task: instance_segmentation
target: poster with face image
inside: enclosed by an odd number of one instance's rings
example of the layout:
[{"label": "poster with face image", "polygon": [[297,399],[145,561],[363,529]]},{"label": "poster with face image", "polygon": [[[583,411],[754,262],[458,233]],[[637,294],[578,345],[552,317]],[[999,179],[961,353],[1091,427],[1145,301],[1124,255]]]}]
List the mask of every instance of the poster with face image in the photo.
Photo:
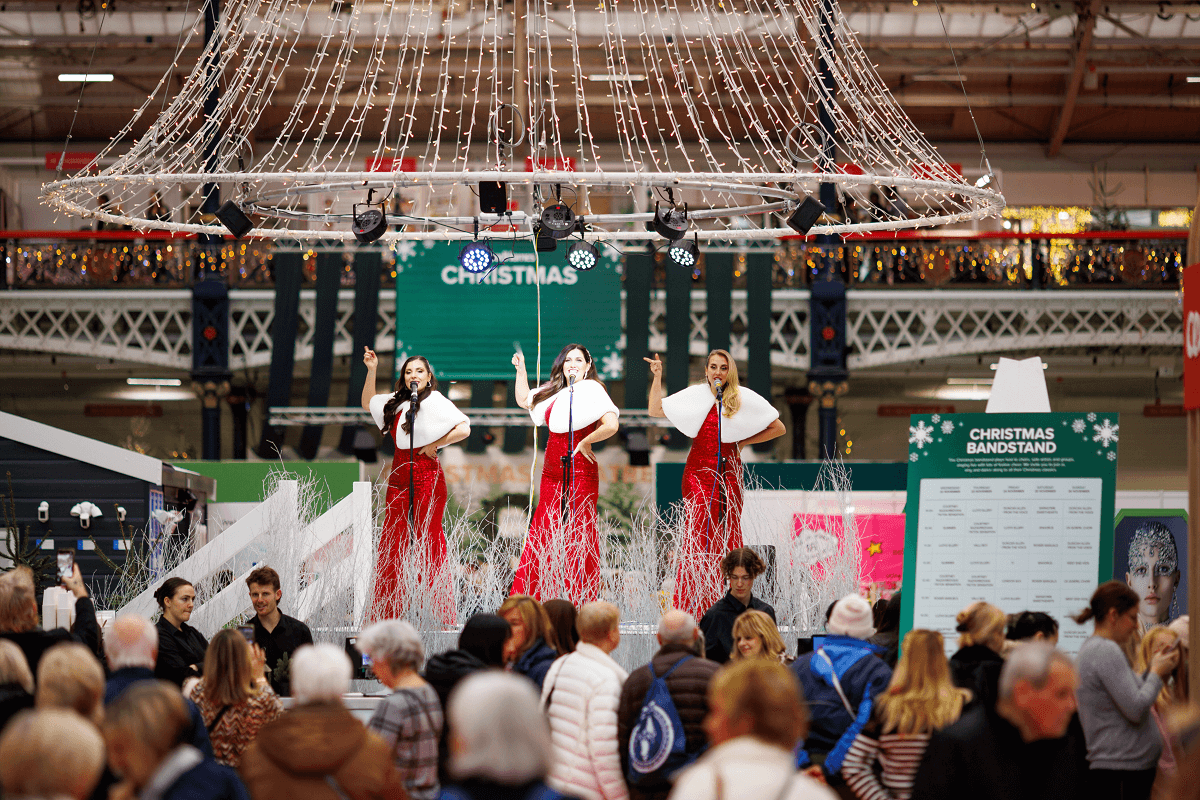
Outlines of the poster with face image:
[{"label": "poster with face image", "polygon": [[1116,517],[1114,532],[1114,578],[1126,582],[1140,597],[1138,612],[1140,629],[1144,630],[1157,625],[1165,624],[1187,612],[1187,512],[1181,509],[1123,509]]}]

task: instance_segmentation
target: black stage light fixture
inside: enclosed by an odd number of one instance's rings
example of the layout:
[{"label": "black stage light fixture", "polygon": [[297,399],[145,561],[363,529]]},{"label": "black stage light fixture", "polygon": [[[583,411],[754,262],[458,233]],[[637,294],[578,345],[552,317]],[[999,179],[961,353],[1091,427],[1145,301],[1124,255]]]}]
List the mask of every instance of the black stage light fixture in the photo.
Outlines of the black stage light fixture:
[{"label": "black stage light fixture", "polygon": [[468,272],[477,274],[487,272],[495,262],[495,256],[487,241],[475,240],[462,249],[459,260],[462,268]]},{"label": "black stage light fixture", "polygon": [[698,237],[690,242],[685,239],[672,242],[669,246],[667,251],[669,259],[676,265],[690,269],[694,268],[699,260]]},{"label": "black stage light fixture", "polygon": [[826,209],[820,201],[810,196],[806,195],[800,204],[787,219],[787,225],[802,235],[807,235]]},{"label": "black stage light fixture", "polygon": [[479,201],[481,213],[501,215],[507,213],[507,200],[506,183],[491,181],[481,181],[478,186],[479,192]]},{"label": "black stage light fixture", "polygon": [[672,206],[668,208],[661,208],[656,201],[653,225],[654,231],[665,238],[672,241],[681,239],[685,236],[689,223],[686,203],[681,211]]},{"label": "black stage light fixture", "polygon": [[566,204],[559,199],[545,207],[541,215],[541,226],[543,235],[549,236],[555,239],[566,239],[576,228],[576,216],[574,211]]},{"label": "black stage light fixture", "polygon": [[237,204],[230,200],[222,204],[216,212],[216,217],[230,232],[236,238],[243,238],[253,227],[253,223]]},{"label": "black stage light fixture", "polygon": [[358,242],[365,244],[378,240],[387,230],[388,225],[386,215],[381,208],[370,207],[360,214],[357,210],[360,204],[354,204],[352,214],[353,219],[352,226],[352,231]]},{"label": "black stage light fixture", "polygon": [[552,236],[549,233],[540,222],[536,221],[532,224],[535,237],[535,250],[540,253],[555,252],[557,245],[557,240]]},{"label": "black stage light fixture", "polygon": [[584,271],[592,269],[598,263],[599,255],[598,248],[593,244],[582,240],[574,243],[567,249],[566,258],[569,265],[577,270]]}]

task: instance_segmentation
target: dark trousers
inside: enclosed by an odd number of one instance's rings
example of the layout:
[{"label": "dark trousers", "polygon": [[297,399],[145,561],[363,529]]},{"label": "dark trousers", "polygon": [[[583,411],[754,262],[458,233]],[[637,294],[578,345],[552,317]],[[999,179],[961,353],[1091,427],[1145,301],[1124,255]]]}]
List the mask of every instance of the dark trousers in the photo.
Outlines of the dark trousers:
[{"label": "dark trousers", "polygon": [[1145,770],[1119,770],[1093,769],[1089,770],[1091,800],[1149,800],[1156,775],[1157,769],[1152,768]]}]

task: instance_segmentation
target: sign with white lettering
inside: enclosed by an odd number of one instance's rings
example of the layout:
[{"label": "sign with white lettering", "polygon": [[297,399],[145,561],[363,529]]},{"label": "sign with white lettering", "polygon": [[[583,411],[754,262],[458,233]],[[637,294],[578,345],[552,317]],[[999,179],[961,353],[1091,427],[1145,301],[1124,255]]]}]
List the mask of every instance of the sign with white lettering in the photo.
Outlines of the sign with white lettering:
[{"label": "sign with white lettering", "polygon": [[512,380],[511,356],[517,346],[525,355],[531,385],[535,382],[540,310],[542,380],[547,379],[554,358],[563,346],[576,341],[590,350],[601,380],[620,379],[624,369],[623,355],[618,346],[621,335],[621,256],[616,250],[601,245],[597,266],[584,272],[565,265],[565,242],[553,253],[536,253],[531,242],[519,241],[501,246],[493,241],[496,263],[487,273],[472,273],[461,267],[459,255],[465,243],[397,242],[395,248],[397,321],[396,338],[396,369],[411,355],[425,355],[439,380]]},{"label": "sign with white lettering", "polygon": [[939,630],[944,636],[948,655],[957,650],[956,614],[977,600],[990,602],[1009,614],[1029,610],[1047,612],[1059,622],[1061,649],[1074,653],[1091,631],[1067,618],[1087,606],[1095,586],[1113,576],[1113,528],[1119,421],[1117,413],[1080,413],[912,415],[909,436],[908,498],[906,508],[903,626]]},{"label": "sign with white lettering", "polygon": [[1184,405],[1186,409],[1200,409],[1200,263],[1185,268],[1183,275],[1184,359]]}]

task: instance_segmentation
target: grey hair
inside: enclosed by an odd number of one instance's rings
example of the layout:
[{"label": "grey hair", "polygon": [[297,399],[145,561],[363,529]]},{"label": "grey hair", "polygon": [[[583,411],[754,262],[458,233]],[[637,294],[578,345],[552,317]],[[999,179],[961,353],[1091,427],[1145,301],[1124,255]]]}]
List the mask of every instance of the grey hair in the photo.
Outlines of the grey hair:
[{"label": "grey hair", "polygon": [[21,685],[31,695],[35,689],[34,680],[23,651],[14,643],[7,639],[0,639],[0,684],[13,683]]},{"label": "grey hair", "polygon": [[658,636],[662,644],[672,643],[677,644],[692,644],[695,638],[695,633],[698,627],[696,620],[691,614],[677,610],[667,611],[662,618],[658,627]]},{"label": "grey hair", "polygon": [[330,643],[320,643],[315,645],[305,645],[296,650],[292,658],[290,686],[296,704],[301,705],[325,702],[341,702],[342,697],[349,689],[353,669],[349,658],[344,650]]},{"label": "grey hair", "polygon": [[1073,670],[1075,666],[1069,657],[1051,645],[1040,642],[1021,642],[1015,644],[1005,660],[999,679],[998,695],[1001,700],[1011,699],[1017,683],[1023,680],[1029,681],[1035,689],[1043,689],[1047,683],[1052,665],[1057,662],[1064,664]]},{"label": "grey hair", "polygon": [[418,671],[424,662],[424,648],[417,631],[410,623],[400,620],[386,620],[374,624],[362,632],[357,639],[358,650],[367,655],[374,661],[383,661],[394,670],[401,670],[407,668]]},{"label": "grey hair", "polygon": [[142,667],[154,669],[158,645],[158,635],[156,627],[146,618],[134,613],[128,613],[116,618],[106,632],[104,639],[104,650],[109,669],[114,670],[132,667]]},{"label": "grey hair", "polygon": [[526,677],[488,670],[471,675],[462,681],[448,699],[448,718],[453,744],[448,766],[451,775],[458,779],[480,778],[511,786],[517,786],[547,776],[552,760],[551,741],[547,718],[542,712],[536,688]]},{"label": "grey hair", "polygon": [[1178,568],[1178,558],[1177,547],[1173,534],[1163,523],[1151,521],[1138,526],[1130,540],[1128,552],[1128,562],[1131,569],[1136,565],[1144,565],[1146,560],[1142,550],[1147,552],[1152,548],[1157,547],[1159,552],[1159,567],[1169,573],[1175,572]]}]

